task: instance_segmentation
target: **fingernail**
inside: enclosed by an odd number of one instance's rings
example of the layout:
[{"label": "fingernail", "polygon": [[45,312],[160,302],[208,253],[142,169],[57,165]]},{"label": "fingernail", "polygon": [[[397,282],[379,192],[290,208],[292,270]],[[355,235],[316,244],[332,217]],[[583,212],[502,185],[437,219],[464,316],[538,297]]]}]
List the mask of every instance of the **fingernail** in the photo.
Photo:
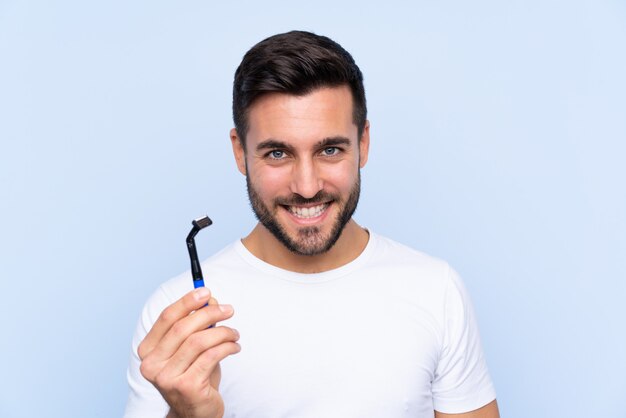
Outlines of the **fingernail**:
[{"label": "fingernail", "polygon": [[197,289],[196,288],[195,295],[198,300],[203,299],[209,297],[211,293],[209,289],[205,287],[201,287]]},{"label": "fingernail", "polygon": [[220,304],[219,307],[220,310],[225,313],[229,313],[233,312],[233,308],[232,305],[224,304]]}]

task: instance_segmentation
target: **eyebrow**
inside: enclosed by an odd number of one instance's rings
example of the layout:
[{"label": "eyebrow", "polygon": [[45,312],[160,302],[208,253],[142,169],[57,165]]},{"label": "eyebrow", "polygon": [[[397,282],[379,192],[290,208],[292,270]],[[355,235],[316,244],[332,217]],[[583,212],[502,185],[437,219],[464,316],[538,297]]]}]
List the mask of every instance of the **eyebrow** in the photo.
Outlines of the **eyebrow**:
[{"label": "eyebrow", "polygon": [[270,149],[285,149],[290,150],[293,148],[284,142],[274,139],[269,139],[262,142],[257,145],[256,150],[259,151]]},{"label": "eyebrow", "polygon": [[[258,144],[256,148],[257,151],[261,151],[271,149],[283,149],[293,151],[293,146],[290,145],[282,141],[270,138]],[[316,145],[317,148],[323,148],[332,146],[343,145],[349,146],[351,144],[351,140],[349,138],[341,136],[335,136],[322,139]]]},{"label": "eyebrow", "polygon": [[332,146],[343,145],[348,146],[351,144],[351,140],[349,138],[340,136],[334,136],[336,137],[332,137],[326,138],[318,142],[317,145],[318,148],[323,148]]}]

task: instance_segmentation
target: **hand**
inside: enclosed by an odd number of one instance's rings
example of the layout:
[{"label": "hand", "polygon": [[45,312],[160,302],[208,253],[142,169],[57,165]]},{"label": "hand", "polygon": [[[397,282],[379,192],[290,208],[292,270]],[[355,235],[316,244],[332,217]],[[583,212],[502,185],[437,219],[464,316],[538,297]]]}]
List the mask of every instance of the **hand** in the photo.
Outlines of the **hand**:
[{"label": "hand", "polygon": [[229,318],[233,315],[233,308],[229,305],[219,305],[207,288],[199,288],[190,292],[164,310],[138,348],[138,354],[142,362],[140,368],[141,374],[158,389],[171,408],[169,417],[187,418],[196,417],[222,417],[224,410],[224,403],[218,391],[221,375],[219,362],[227,356],[239,352],[241,348],[237,342],[239,335],[236,330],[223,326],[207,328],[211,325]]}]

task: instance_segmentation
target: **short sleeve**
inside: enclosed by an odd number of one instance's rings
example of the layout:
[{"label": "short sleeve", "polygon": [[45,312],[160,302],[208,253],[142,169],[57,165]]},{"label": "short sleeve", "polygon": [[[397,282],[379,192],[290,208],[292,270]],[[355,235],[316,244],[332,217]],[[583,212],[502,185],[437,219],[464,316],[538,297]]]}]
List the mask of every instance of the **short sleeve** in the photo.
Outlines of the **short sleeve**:
[{"label": "short sleeve", "polygon": [[488,370],[484,356],[474,312],[468,294],[458,274],[452,269],[448,267],[448,276],[449,280],[445,294],[443,343],[432,386],[434,410],[444,413],[462,413],[472,411],[489,403],[495,399],[496,395]]},{"label": "short sleeve", "polygon": [[147,380],[143,376],[140,371],[140,367],[141,361],[138,355],[137,350],[139,345],[153,325],[163,309],[171,303],[160,287],[150,298],[144,307],[133,337],[132,347],[127,375],[128,384],[130,389],[125,412],[124,418],[152,418],[165,417],[169,411],[169,407],[157,389]]}]

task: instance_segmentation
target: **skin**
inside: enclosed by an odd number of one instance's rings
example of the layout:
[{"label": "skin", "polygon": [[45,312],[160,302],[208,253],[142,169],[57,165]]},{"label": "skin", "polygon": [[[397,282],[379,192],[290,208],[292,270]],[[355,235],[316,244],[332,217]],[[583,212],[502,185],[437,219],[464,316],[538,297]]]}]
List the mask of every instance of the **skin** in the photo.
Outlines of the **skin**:
[{"label": "skin", "polygon": [[[249,130],[246,136],[245,149],[235,129],[231,130],[231,142],[239,171],[248,177],[250,183],[287,235],[298,241],[299,230],[309,227],[316,227],[322,236],[329,236],[344,203],[358,180],[359,171],[367,162],[369,147],[369,123],[366,123],[360,140],[352,116],[352,97],[348,86],[331,88],[320,88],[305,96],[296,96],[279,93],[267,94],[254,103],[249,112]],[[326,252],[318,255],[299,255],[286,248],[261,222],[241,241],[255,256],[273,265],[295,272],[310,273],[325,271],[339,267],[353,260],[363,251],[368,241],[368,233],[351,219],[346,225],[334,246]],[[321,216],[310,219],[301,219],[294,215],[284,206],[276,204],[275,199],[287,200],[296,195],[309,200],[321,192],[340,197],[328,203],[328,207]],[[315,207],[317,202],[298,207]]]},{"label": "skin", "polygon": [[447,414],[435,411],[435,418],[500,418],[498,406],[496,399],[488,404],[476,410],[470,412],[458,414]]},{"label": "skin", "polygon": [[[237,167],[246,176],[260,203],[288,237],[298,244],[300,249],[311,250],[328,240],[340,214],[359,180],[359,170],[366,165],[370,145],[369,122],[365,124],[361,139],[352,118],[352,96],[347,86],[318,89],[304,96],[271,93],[260,98],[249,109],[249,129],[244,146],[235,129],[231,130],[230,137]],[[219,361],[240,351],[237,330],[222,326],[206,329],[210,325],[229,318],[234,314],[232,306],[217,304],[205,287],[190,292],[164,310],[137,350],[141,359],[141,372],[160,392],[170,406],[169,418],[222,417],[225,406],[219,392],[220,372]],[[368,232],[349,219],[332,248],[309,256],[290,250],[260,222],[242,242],[250,252],[265,262],[290,271],[308,273],[327,271],[344,265],[355,259],[366,247],[369,237]],[[499,418],[498,408],[495,401],[478,410],[462,414],[445,414],[434,411],[437,418],[455,417],[466,418]],[[304,219],[293,214],[289,207],[310,208],[322,204],[326,208],[320,215]],[[301,200],[323,196],[316,202],[296,203],[294,196]],[[315,230],[314,238],[301,234],[306,228]]]},{"label": "skin", "polygon": [[142,361],[140,368],[141,374],[156,387],[170,406],[168,418],[215,417],[223,416],[224,404],[218,390],[221,377],[219,362],[226,356],[240,352],[240,346],[236,342],[239,338],[238,331],[224,326],[207,329],[208,326],[232,317],[234,311],[230,305],[219,305],[206,288],[199,288],[187,294],[164,310],[138,348],[138,354]]}]

